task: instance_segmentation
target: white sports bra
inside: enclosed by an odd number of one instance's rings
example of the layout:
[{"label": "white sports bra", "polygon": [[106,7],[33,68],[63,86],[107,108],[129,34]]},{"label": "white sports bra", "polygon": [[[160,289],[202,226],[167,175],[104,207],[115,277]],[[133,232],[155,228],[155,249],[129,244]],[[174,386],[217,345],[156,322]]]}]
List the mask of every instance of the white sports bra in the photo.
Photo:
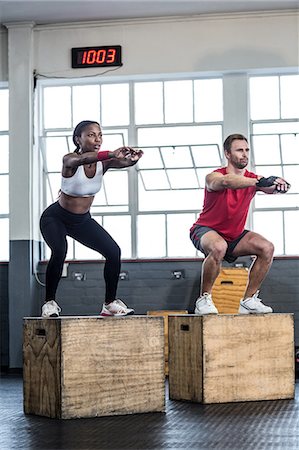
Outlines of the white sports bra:
[{"label": "white sports bra", "polygon": [[73,176],[67,178],[62,176],[61,185],[61,191],[66,194],[70,196],[79,197],[88,197],[93,196],[100,191],[102,185],[103,171],[103,166],[101,161],[97,162],[96,171],[94,177],[90,178],[86,176],[83,165],[78,166],[76,171]]}]

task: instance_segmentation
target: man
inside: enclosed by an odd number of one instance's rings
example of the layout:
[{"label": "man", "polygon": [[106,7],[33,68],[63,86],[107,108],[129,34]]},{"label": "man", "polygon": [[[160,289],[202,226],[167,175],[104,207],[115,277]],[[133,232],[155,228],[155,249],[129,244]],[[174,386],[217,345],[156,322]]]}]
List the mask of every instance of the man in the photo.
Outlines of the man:
[{"label": "man", "polygon": [[283,178],[273,176],[266,178],[259,176],[247,170],[249,151],[248,141],[243,135],[234,134],[227,137],[224,143],[224,152],[227,159],[227,166],[216,170],[206,176],[206,181],[204,203],[202,212],[190,231],[190,237],[195,247],[206,255],[202,268],[201,292],[195,307],[195,314],[205,314],[218,313],[211,296],[212,287],[220,271],[222,259],[230,263],[234,262],[239,256],[252,255],[256,256],[249,272],[248,282],[244,296],[240,302],[239,313],[245,314],[256,313],[272,313],[272,308],[263,304],[258,295],[260,287],[272,263],[274,248],[273,244],[257,233],[244,229],[251,201],[257,191],[262,191],[268,194],[281,193],[287,192],[290,186]]}]

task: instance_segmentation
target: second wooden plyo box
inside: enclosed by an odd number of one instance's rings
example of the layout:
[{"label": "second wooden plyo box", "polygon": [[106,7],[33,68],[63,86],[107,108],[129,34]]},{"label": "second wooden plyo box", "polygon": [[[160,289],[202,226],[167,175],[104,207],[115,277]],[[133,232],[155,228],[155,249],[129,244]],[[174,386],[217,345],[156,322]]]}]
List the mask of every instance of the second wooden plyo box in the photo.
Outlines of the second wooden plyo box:
[{"label": "second wooden plyo box", "polygon": [[169,394],[171,399],[178,400],[185,400],[202,403],[216,403],[294,398],[295,387],[294,366],[294,320],[292,314],[274,314],[259,315],[207,315],[169,316]]}]

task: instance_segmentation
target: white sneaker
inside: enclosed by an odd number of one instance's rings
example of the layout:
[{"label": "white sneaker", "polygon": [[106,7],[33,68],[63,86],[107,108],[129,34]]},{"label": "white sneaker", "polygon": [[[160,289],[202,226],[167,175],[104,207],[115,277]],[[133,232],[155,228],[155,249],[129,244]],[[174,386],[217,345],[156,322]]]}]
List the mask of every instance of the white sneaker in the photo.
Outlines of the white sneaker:
[{"label": "white sneaker", "polygon": [[103,304],[102,310],[100,314],[100,316],[122,316],[133,315],[134,313],[134,309],[128,308],[125,304],[125,303],[118,299],[117,299],[112,302],[108,304]]},{"label": "white sneaker", "polygon": [[213,302],[211,294],[205,292],[202,296],[197,299],[194,313],[198,315],[213,314],[218,314],[218,311],[216,307]]},{"label": "white sneaker", "polygon": [[60,312],[61,312],[61,309],[57,303],[53,300],[49,301],[47,301],[42,307],[42,317],[58,317]]},{"label": "white sneaker", "polygon": [[259,314],[272,313],[273,309],[270,307],[263,304],[261,299],[258,298],[258,295],[259,291],[258,291],[251,297],[249,297],[240,301],[239,312],[239,314]]}]

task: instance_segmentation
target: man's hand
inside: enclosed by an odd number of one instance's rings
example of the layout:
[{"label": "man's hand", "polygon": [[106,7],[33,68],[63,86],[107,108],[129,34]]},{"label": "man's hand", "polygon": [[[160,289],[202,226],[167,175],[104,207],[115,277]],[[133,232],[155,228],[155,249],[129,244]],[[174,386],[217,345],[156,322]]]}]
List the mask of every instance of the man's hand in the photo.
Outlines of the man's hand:
[{"label": "man's hand", "polygon": [[291,186],[290,185],[287,181],[282,178],[275,176],[270,176],[266,178],[264,177],[259,178],[259,180],[256,184],[256,187],[261,188],[263,188],[274,187],[276,192],[281,193],[285,193],[289,190]]}]

